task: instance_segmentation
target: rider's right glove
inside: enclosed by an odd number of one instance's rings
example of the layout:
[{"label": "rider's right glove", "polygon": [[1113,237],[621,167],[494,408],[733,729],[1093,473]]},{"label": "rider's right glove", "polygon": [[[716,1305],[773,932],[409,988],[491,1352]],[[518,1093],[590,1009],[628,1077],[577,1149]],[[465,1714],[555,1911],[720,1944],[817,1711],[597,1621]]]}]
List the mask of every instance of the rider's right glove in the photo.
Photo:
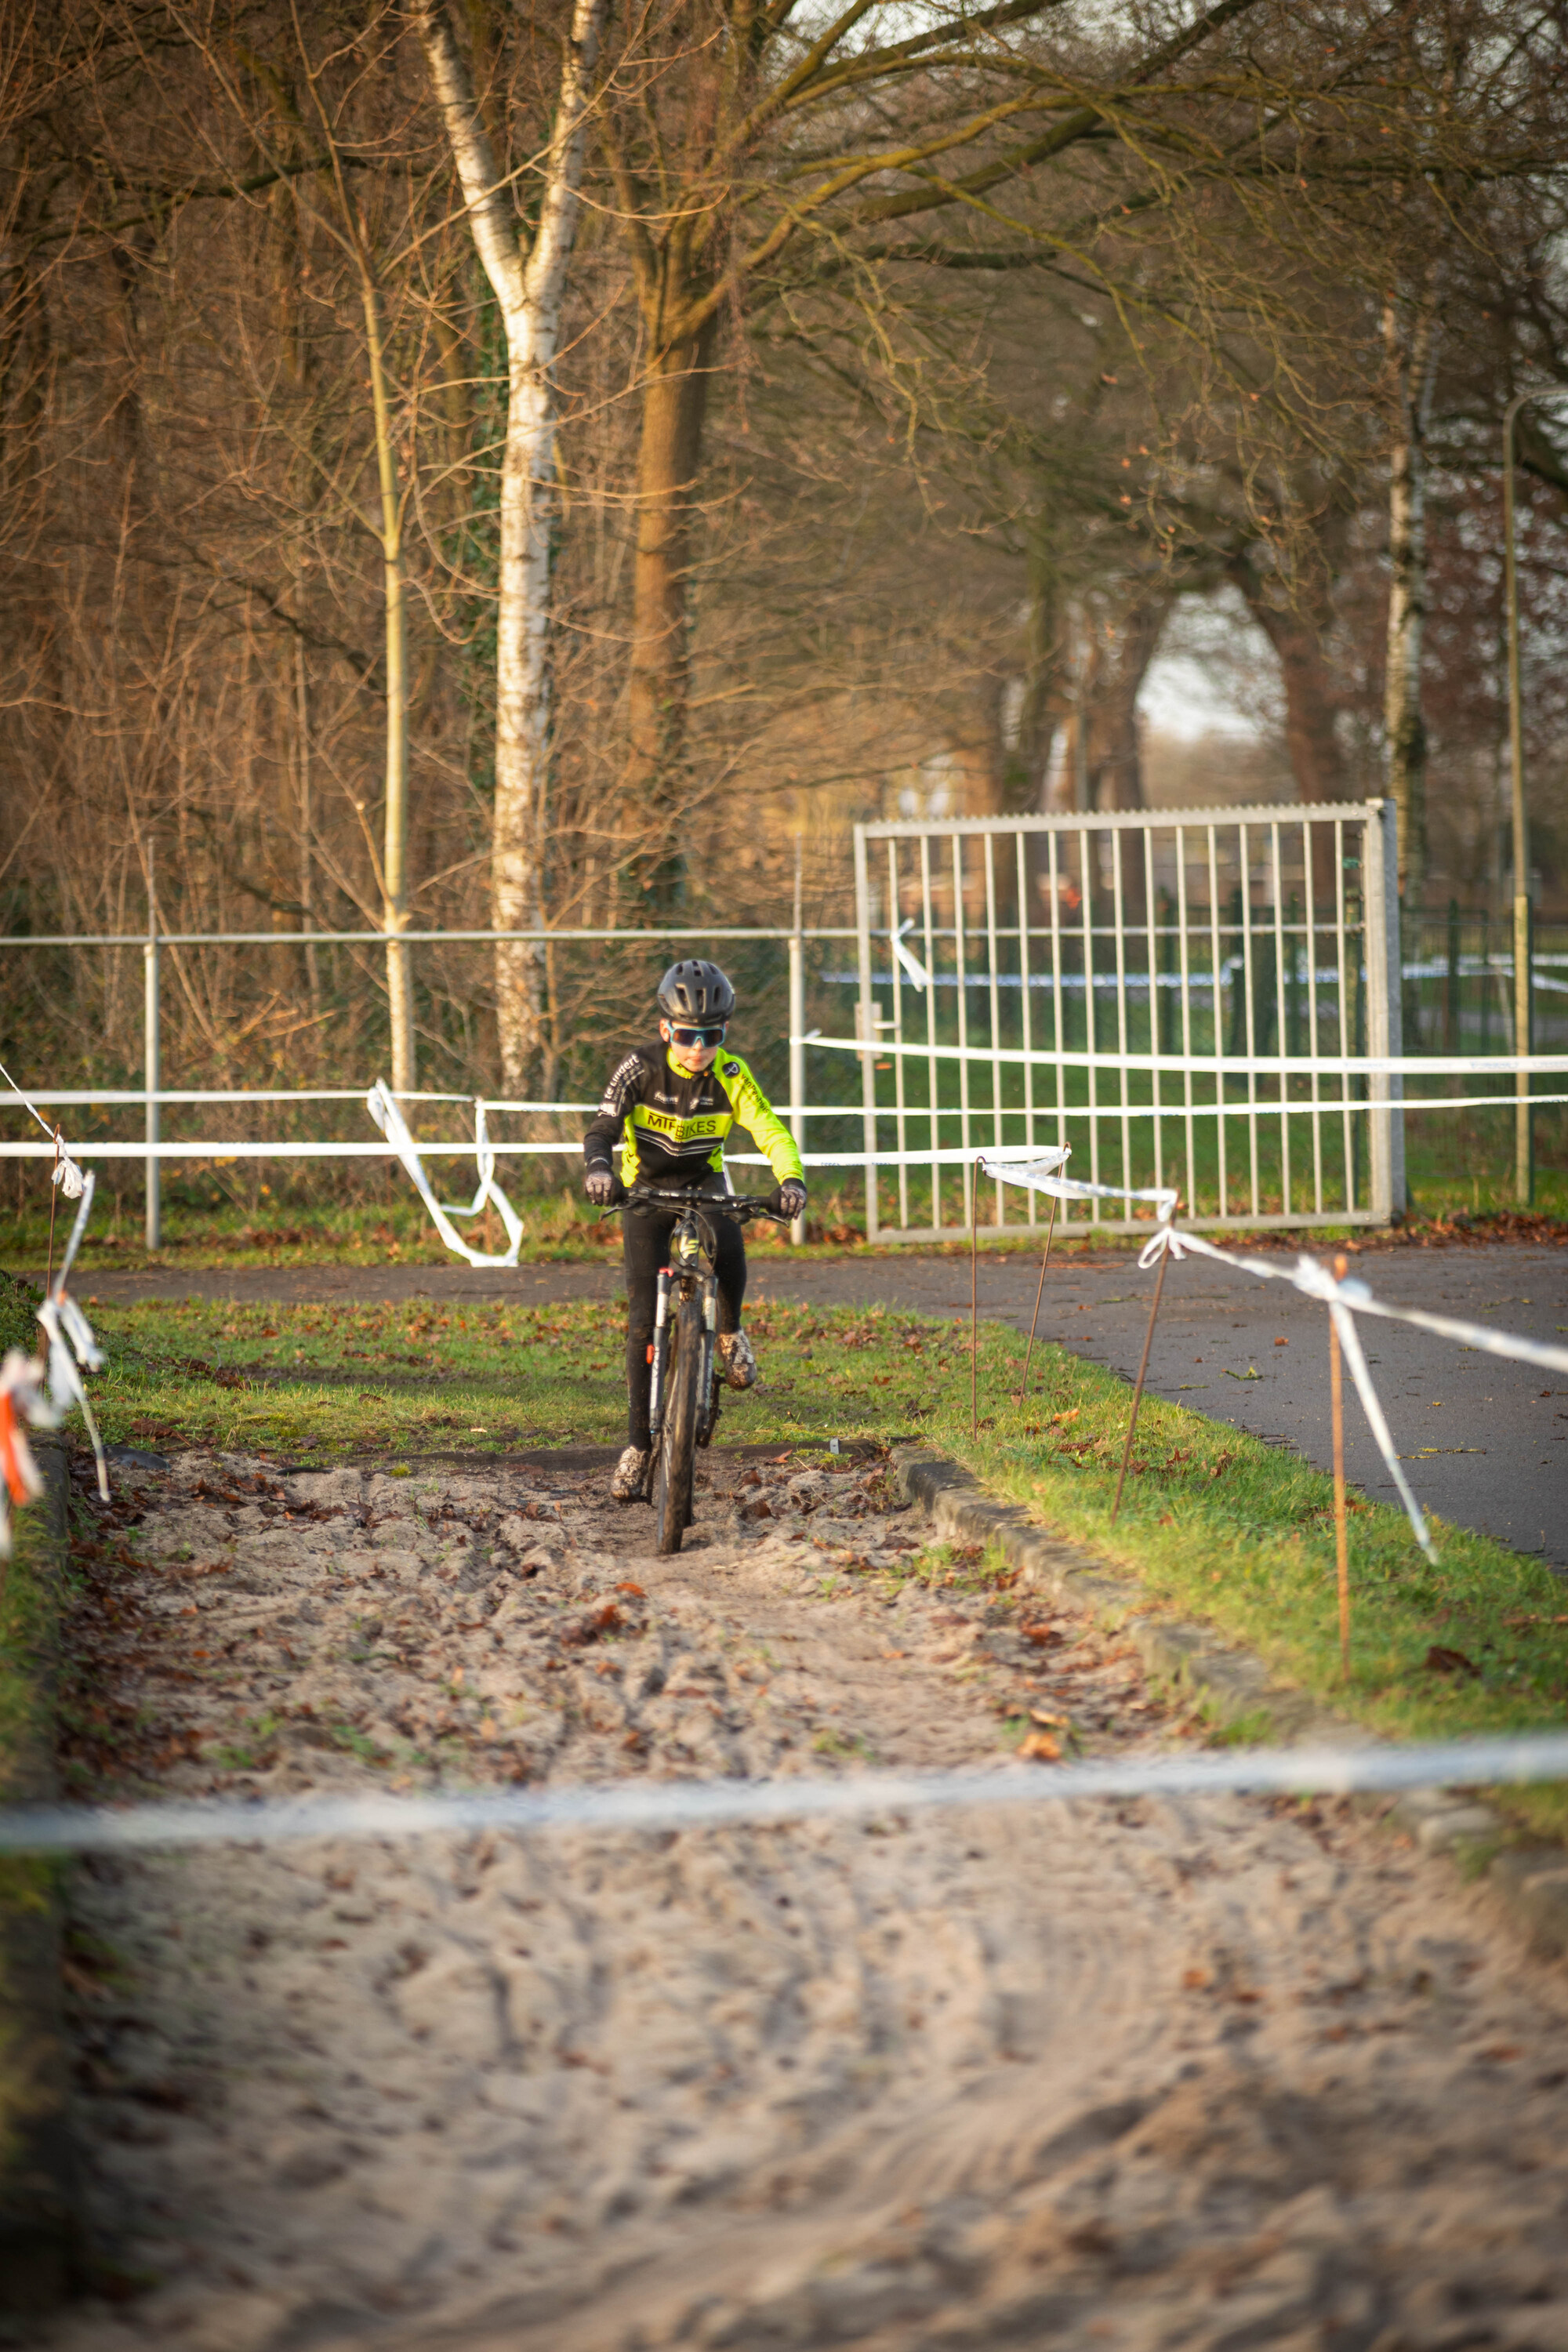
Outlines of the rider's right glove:
[{"label": "rider's right glove", "polygon": [[804,1181],[798,1179],[787,1179],[779,1185],[776,1196],[780,1213],[793,1220],[799,1217],[804,1211],[807,1201],[807,1192]]},{"label": "rider's right glove", "polygon": [[585,1179],[585,1189],[589,1201],[597,1207],[605,1208],[613,1204],[617,1188],[616,1177],[610,1168],[602,1165],[589,1168]]}]

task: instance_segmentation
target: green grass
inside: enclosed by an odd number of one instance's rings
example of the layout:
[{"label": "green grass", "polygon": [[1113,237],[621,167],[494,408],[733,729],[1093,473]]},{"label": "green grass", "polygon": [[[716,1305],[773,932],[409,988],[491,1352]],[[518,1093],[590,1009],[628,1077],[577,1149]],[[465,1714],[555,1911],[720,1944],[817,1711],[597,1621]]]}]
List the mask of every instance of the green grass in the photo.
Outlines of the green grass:
[{"label": "green grass", "polygon": [[[967,1335],[962,1325],[889,1311],[820,1310],[766,1304],[752,1318],[766,1385],[725,1403],[720,1443],[919,1433],[972,1467],[986,1485],[1143,1585],[1150,1605],[1204,1621],[1258,1652],[1274,1673],[1389,1737],[1423,1738],[1560,1726],[1568,1708],[1568,1591],[1540,1562],[1452,1524],[1435,1524],[1439,1565],[1426,1562],[1398,1510],[1357,1497],[1352,1513],[1352,1655],[1349,1682],[1340,1675],[1331,1480],[1296,1457],[1177,1404],[1147,1398],[1119,1524],[1109,1519],[1130,1399],[1123,1381],[1053,1346],[1037,1349],[1028,1402],[1016,1399],[1024,1342],[1001,1326],[982,1327],[979,1434],[970,1437]],[[188,1301],[96,1309],[110,1360],[94,1391],[110,1438],[145,1444],[192,1443],[324,1459],[353,1451],[398,1455],[623,1440],[625,1410],[619,1310],[594,1304],[258,1307]],[[1568,1827],[1568,1796],[1542,1790],[1517,1801],[1538,1825]],[[1476,1670],[1443,1674],[1426,1664],[1432,1648],[1459,1653]],[[1261,1725],[1233,1726],[1231,1738],[1258,1738]]]}]

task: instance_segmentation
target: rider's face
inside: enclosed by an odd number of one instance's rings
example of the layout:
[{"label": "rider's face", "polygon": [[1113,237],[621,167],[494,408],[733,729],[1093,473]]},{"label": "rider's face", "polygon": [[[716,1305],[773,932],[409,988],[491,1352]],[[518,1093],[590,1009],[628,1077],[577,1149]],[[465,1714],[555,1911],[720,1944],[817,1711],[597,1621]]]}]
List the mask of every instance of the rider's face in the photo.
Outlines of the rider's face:
[{"label": "rider's face", "polygon": [[671,1045],[671,1027],[668,1020],[659,1021],[659,1034],[662,1040],[670,1045],[671,1057],[679,1068],[689,1074],[700,1074],[712,1066],[721,1049],[718,1044],[705,1046]]}]

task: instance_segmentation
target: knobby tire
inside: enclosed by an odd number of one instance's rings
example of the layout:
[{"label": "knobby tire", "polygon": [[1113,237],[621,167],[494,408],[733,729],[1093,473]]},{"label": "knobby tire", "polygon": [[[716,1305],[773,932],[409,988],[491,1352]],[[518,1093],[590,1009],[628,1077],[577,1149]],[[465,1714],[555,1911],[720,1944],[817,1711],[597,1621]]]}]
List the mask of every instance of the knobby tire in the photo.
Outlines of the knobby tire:
[{"label": "knobby tire", "polygon": [[695,1297],[683,1299],[671,1328],[662,1429],[653,1497],[657,1520],[657,1549],[661,1555],[679,1552],[685,1529],[690,1522],[699,1409],[698,1387],[702,1351],[702,1329],[700,1302]]}]

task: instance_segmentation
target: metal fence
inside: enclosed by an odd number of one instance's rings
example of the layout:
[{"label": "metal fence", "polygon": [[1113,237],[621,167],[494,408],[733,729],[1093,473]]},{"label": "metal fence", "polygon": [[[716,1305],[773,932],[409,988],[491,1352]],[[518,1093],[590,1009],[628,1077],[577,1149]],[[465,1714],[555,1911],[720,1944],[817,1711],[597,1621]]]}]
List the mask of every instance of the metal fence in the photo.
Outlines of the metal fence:
[{"label": "metal fence", "polygon": [[[937,1240],[972,1222],[970,1170],[944,1171],[939,1151],[1049,1140],[1071,1145],[1074,1169],[1097,1183],[1180,1185],[1191,1223],[1216,1228],[1356,1223],[1385,1220],[1405,1195],[1400,1075],[1344,1066],[1397,1055],[1400,958],[1393,804],[1376,802],[1286,813],[1277,807],[864,824],[855,831],[858,1013],[866,1151],[899,1153],[898,1213],[888,1237]],[[985,1222],[1005,1230],[1010,1204],[1000,1183]]]},{"label": "metal fence", "polygon": [[[1373,803],[870,824],[856,829],[856,927],[788,926],[405,933],[414,957],[487,959],[498,940],[529,941],[618,976],[591,992],[597,1024],[582,1035],[560,1099],[506,1103],[465,1091],[471,1059],[454,1055],[457,1087],[408,1098],[421,1149],[434,1157],[470,1156],[481,1105],[497,1155],[552,1183],[569,1179],[590,1094],[624,1044],[662,965],[677,953],[712,953],[730,965],[743,991],[743,1049],[804,1147],[817,1199],[881,1239],[950,1239],[978,1216],[996,1236],[1020,1229],[998,1187],[974,1198],[973,1161],[980,1148],[1064,1141],[1091,1181],[1177,1183],[1186,1222],[1220,1227],[1374,1223],[1404,1201],[1408,1071],[1432,1072],[1408,1131],[1478,1150],[1513,1097],[1510,928],[1458,910],[1406,922],[1403,971],[1390,805]],[[310,1163],[392,1158],[363,1110],[365,1086],[382,1073],[374,1023],[347,1006],[327,1029],[321,1058],[355,1086],[202,1086],[202,1066],[169,1067],[160,1014],[169,969],[187,996],[200,959],[232,958],[240,974],[275,952],[380,950],[380,932],[163,933],[3,937],[0,950],[37,950],[53,998],[86,986],[86,954],[142,964],[141,1069],[115,1061],[67,1002],[76,1086],[52,1085],[47,1048],[17,1070],[84,1158],[143,1163],[150,1245],[159,1246],[161,1192],[171,1170],[231,1160]],[[1568,1045],[1568,937],[1531,957],[1543,1007],[1538,1046]],[[0,1158],[40,1157],[49,1146],[15,1129]],[[12,1006],[41,998],[18,982],[7,991]]]}]

